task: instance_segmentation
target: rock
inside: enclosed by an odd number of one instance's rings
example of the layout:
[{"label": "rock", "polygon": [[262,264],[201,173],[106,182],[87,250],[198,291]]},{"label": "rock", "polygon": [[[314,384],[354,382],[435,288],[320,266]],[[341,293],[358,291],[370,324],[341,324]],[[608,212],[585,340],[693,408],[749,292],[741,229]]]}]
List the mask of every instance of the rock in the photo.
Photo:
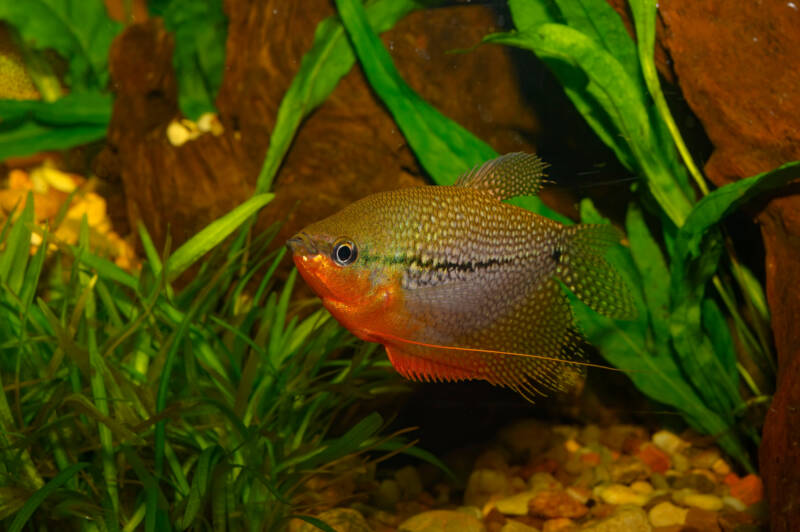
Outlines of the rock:
[{"label": "rock", "polygon": [[410,500],[418,497],[422,493],[423,489],[422,483],[417,469],[411,466],[406,466],[397,471],[394,476],[398,486],[402,494],[403,498]]},{"label": "rock", "polygon": [[651,494],[654,490],[653,486],[649,483],[645,481],[634,481],[630,486],[631,489],[636,492],[642,494],[647,495]]},{"label": "rock", "polygon": [[661,430],[652,435],[652,441],[658,448],[671,455],[682,451],[690,446],[690,444],[671,432],[665,430]]},{"label": "rock", "polygon": [[600,442],[605,445],[610,449],[617,451],[622,451],[624,442],[628,439],[633,440],[645,441],[647,435],[645,430],[641,426],[627,425],[614,425],[602,431],[600,437]]},{"label": "rock", "polygon": [[638,506],[644,506],[649,501],[649,496],[635,491],[627,486],[619,484],[612,484],[607,486],[601,487],[597,490],[597,494],[600,499],[609,504],[622,505],[630,504]]},{"label": "rock", "polygon": [[685,475],[677,479],[673,485],[673,489],[682,489],[686,488],[691,489],[700,493],[711,493],[715,491],[717,486],[716,483],[711,480],[706,476],[701,474],[694,473]]},{"label": "rock", "polygon": [[[363,515],[354,509],[346,508],[335,508],[321,513],[316,517],[327,524],[338,532],[373,532]],[[318,528],[310,523],[294,519],[292,523],[300,521],[298,525],[290,526],[291,532],[319,532]]]},{"label": "rock", "polygon": [[611,464],[609,470],[611,480],[616,483],[629,484],[637,480],[648,478],[648,468],[642,460],[631,456],[621,456],[618,460]]},{"label": "rock", "polygon": [[589,511],[586,506],[569,495],[565,491],[560,490],[556,491],[543,491],[536,493],[534,497],[529,501],[529,509],[532,514],[549,518],[563,517],[574,518],[579,518],[585,515]]},{"label": "rock", "polygon": [[501,471],[505,471],[508,470],[509,452],[499,447],[492,447],[481,453],[476,460],[474,465],[474,469],[489,469]]},{"label": "rock", "polygon": [[661,474],[655,473],[650,476],[650,480],[656,490],[667,490],[671,488],[665,476]]},{"label": "rock", "polygon": [[540,532],[539,529],[535,528],[516,520],[510,519],[501,527],[500,532]]},{"label": "rock", "polygon": [[600,441],[602,431],[597,425],[591,424],[582,428],[578,435],[578,439],[583,445],[587,446],[591,445],[596,444]]},{"label": "rock", "polygon": [[562,484],[550,474],[545,472],[539,472],[533,474],[528,480],[528,485],[530,489],[536,491],[557,490],[562,488]]},{"label": "rock", "polygon": [[464,504],[482,507],[489,499],[493,495],[502,497],[508,495],[510,488],[510,482],[508,478],[504,473],[489,469],[476,469],[470,474],[464,496]]},{"label": "rock", "polygon": [[529,510],[529,501],[534,498],[537,492],[532,490],[521,492],[495,501],[494,504],[498,511],[505,515],[514,515],[518,516],[523,515],[527,515]]},{"label": "rock", "polygon": [[549,426],[538,420],[532,419],[525,419],[517,422],[504,428],[499,432],[498,437],[499,441],[509,449],[514,455],[518,456],[527,455],[525,458],[531,459],[547,449],[550,444],[552,434]]},{"label": "rock", "polygon": [[673,469],[679,472],[685,472],[689,470],[691,466],[690,462],[686,455],[682,453],[676,453],[670,456],[671,460]]},{"label": "rock", "polygon": [[542,532],[563,532],[572,530],[576,529],[576,525],[571,519],[565,518],[556,518],[554,519],[550,519],[544,522],[542,529]]},{"label": "rock", "polygon": [[637,455],[653,472],[664,473],[670,468],[671,463],[668,455],[653,444],[649,443],[642,445],[637,454]]},{"label": "rock", "polygon": [[585,532],[651,532],[652,528],[648,520],[647,514],[641,508],[629,506],[624,506],[618,508],[612,515],[604,519],[591,524],[586,525],[581,529]]},{"label": "rock", "polygon": [[755,504],[763,499],[763,484],[760,477],[754,474],[750,474],[730,485],[730,495],[748,506]]},{"label": "rock", "polygon": [[475,506],[461,506],[455,510],[472,516],[479,520],[483,519],[484,515],[481,509]]},{"label": "rock", "polygon": [[649,510],[648,514],[649,522],[655,527],[662,527],[682,525],[686,522],[687,515],[690,510],[676,506],[670,502],[661,502]]},{"label": "rock", "polygon": [[683,489],[672,492],[673,500],[679,504],[693,507],[705,510],[717,511],[721,510],[724,506],[722,499],[716,495],[696,493],[690,490]]},{"label": "rock", "polygon": [[398,528],[398,532],[486,532],[486,528],[480,520],[464,512],[447,510],[433,510],[418,514],[401,523]]},{"label": "rock", "polygon": [[718,522],[718,513],[715,511],[705,510],[697,508],[689,508],[686,518],[685,526],[691,530],[694,530],[706,532],[719,532],[720,528]]},{"label": "rock", "polygon": [[711,468],[713,472],[719,475],[724,476],[730,473],[731,469],[727,462],[724,459],[720,458],[713,463]]},{"label": "rock", "polygon": [[743,512],[747,510],[747,505],[738,499],[734,497],[730,496],[723,496],[722,499],[724,505],[734,510],[739,512]]},{"label": "rock", "polygon": [[711,469],[712,465],[720,458],[720,453],[718,449],[714,448],[698,450],[690,455],[690,463],[692,467],[702,469]]},{"label": "rock", "polygon": [[387,479],[380,482],[377,490],[372,495],[373,504],[377,507],[388,511],[392,511],[399,500],[400,500],[401,492],[400,488],[395,480]]}]

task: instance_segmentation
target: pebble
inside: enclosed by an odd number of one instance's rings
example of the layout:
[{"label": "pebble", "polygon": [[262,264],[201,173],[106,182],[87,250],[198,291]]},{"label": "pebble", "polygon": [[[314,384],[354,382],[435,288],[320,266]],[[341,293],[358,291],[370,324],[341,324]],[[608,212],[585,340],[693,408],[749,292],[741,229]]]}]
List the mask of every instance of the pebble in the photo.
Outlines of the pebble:
[{"label": "pebble", "polygon": [[683,525],[686,521],[689,510],[675,505],[670,502],[666,501],[653,506],[648,513],[648,517],[651,524],[655,527],[659,527],[678,526]]},{"label": "pebble", "polygon": [[603,519],[581,529],[586,532],[651,532],[652,528],[648,520],[647,515],[642,508],[627,506],[619,507],[611,516]]},{"label": "pebble", "polygon": [[576,525],[571,519],[567,518],[556,518],[545,521],[543,525],[542,532],[561,532],[568,531],[576,529]]},{"label": "pebble", "polygon": [[500,532],[540,532],[539,529],[530,526],[515,520],[511,519],[504,524],[500,530]]},{"label": "pebble", "polygon": [[677,453],[670,455],[671,460],[673,469],[679,472],[686,472],[691,468],[691,464],[687,456],[682,453]]},{"label": "pebble", "polygon": [[693,473],[679,477],[678,477],[673,484],[673,489],[692,489],[700,493],[711,493],[715,491],[717,486],[716,483],[711,480],[706,476],[702,474]]},{"label": "pebble", "polygon": [[611,480],[616,483],[629,484],[634,481],[647,478],[648,474],[647,466],[640,460],[634,457],[628,456],[622,456],[610,466],[609,472]]},{"label": "pebble", "polygon": [[690,508],[687,514],[685,526],[690,529],[706,532],[719,532],[720,528],[718,522],[718,515],[716,511],[712,511],[695,508]]},{"label": "pebble", "polygon": [[448,510],[431,510],[413,516],[398,526],[398,532],[486,532],[486,527],[481,521],[473,516],[463,512]]},{"label": "pebble", "polygon": [[397,503],[400,499],[401,493],[400,487],[396,481],[392,479],[387,479],[380,482],[377,489],[372,496],[372,501],[375,506],[383,510],[392,511]]},{"label": "pebble", "polygon": [[671,463],[668,455],[653,444],[647,443],[640,448],[637,455],[653,472],[664,473],[670,468]]},{"label": "pebble", "polygon": [[662,430],[655,433],[652,437],[652,442],[660,449],[669,454],[674,454],[682,451],[690,446],[690,444],[671,432],[666,430]]},{"label": "pebble", "polygon": [[634,481],[630,486],[631,489],[636,492],[641,494],[648,495],[654,491],[653,486],[649,482],[643,481]]},{"label": "pebble", "polygon": [[509,480],[505,473],[489,469],[476,469],[470,474],[464,496],[464,504],[474,506],[483,507],[492,496],[504,496],[508,494],[510,490]]},{"label": "pebble", "polygon": [[[334,508],[321,513],[316,517],[327,524],[338,532],[371,532],[371,529],[363,515],[359,512],[353,509],[347,508]],[[290,527],[290,532],[318,532],[318,528],[310,523],[294,519]],[[299,521],[297,525],[293,524]]]},{"label": "pebble", "polygon": [[515,516],[527,515],[529,510],[529,502],[538,492],[531,490],[529,490],[496,500],[494,503],[495,508],[504,515],[517,515]]},{"label": "pebble", "polygon": [[396,471],[394,475],[396,481],[404,498],[408,500],[415,499],[421,495],[423,491],[423,486],[418,472],[416,468],[411,466],[406,466]]},{"label": "pebble", "polygon": [[576,500],[564,491],[559,490],[557,491],[544,491],[536,493],[529,503],[529,509],[532,514],[548,518],[566,517],[571,518],[579,518],[588,513],[588,507]]},{"label": "pebble", "polygon": [[731,473],[731,468],[724,459],[720,458],[714,462],[711,467],[712,471],[720,475],[724,476]]},{"label": "pebble", "polygon": [[715,462],[720,458],[720,452],[714,448],[709,449],[695,450],[690,456],[691,467],[703,469],[710,469]]},{"label": "pebble", "polygon": [[632,504],[638,506],[643,506],[648,503],[649,497],[641,493],[638,493],[631,488],[621,484],[612,484],[598,489],[597,494],[604,502],[611,504],[619,505]]},{"label": "pebble", "polygon": [[748,506],[755,504],[763,499],[763,483],[760,477],[750,474],[740,479],[735,482],[729,483],[730,489],[730,495]]},{"label": "pebble", "polygon": [[705,510],[717,511],[721,510],[724,506],[722,499],[716,495],[696,493],[690,490],[678,490],[673,493],[673,500],[679,504],[693,507]]},{"label": "pebble", "polygon": [[737,511],[742,512],[746,511],[748,506],[738,499],[734,497],[730,496],[725,496],[721,499],[723,500],[723,504]]},{"label": "pebble", "polygon": [[528,481],[528,485],[530,489],[535,491],[556,490],[562,488],[562,484],[554,478],[552,474],[544,472],[539,472],[533,474]]}]

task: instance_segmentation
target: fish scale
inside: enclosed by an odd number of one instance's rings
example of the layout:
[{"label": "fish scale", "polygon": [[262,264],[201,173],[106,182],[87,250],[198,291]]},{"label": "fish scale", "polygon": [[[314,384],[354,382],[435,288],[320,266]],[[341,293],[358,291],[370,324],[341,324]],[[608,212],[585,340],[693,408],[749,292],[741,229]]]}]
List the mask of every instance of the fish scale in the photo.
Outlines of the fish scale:
[{"label": "fish scale", "polygon": [[[528,398],[554,390],[564,390],[580,378],[581,342],[562,284],[590,307],[614,318],[629,318],[636,313],[623,279],[603,258],[607,248],[619,240],[619,231],[608,225],[565,225],[500,201],[516,195],[536,193],[542,185],[544,164],[536,156],[516,153],[492,160],[459,178],[453,187],[416,187],[371,195],[304,229],[289,242],[298,269],[336,319],[362,339],[383,343],[394,367],[407,378],[426,380],[481,379],[514,389]],[[339,260],[342,248],[347,262]]]}]

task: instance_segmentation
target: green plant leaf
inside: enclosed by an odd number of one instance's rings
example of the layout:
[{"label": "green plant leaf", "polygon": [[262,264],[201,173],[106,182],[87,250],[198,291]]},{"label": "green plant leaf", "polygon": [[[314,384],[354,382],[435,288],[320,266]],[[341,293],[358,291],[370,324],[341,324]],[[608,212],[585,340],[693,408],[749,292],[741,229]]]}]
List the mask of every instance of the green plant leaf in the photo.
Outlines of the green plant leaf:
[{"label": "green plant leaf", "polygon": [[337,0],[336,3],[343,23],[370,84],[386,105],[425,169],[437,182],[452,184],[460,174],[481,163],[496,156],[495,151],[456,123],[443,116],[414,92],[400,76],[393,64],[391,57],[376,34],[371,29],[361,3],[355,0]]},{"label": "green plant leaf", "polygon": [[751,199],[767,191],[784,185],[796,179],[800,179],[800,162],[791,162],[773,170],[720,187],[707,195],[694,207],[691,214],[681,229],[678,239],[680,243],[693,258],[703,254],[700,245],[707,231]]},{"label": "green plant leaf", "polygon": [[222,81],[225,59],[225,50],[228,22],[222,8],[222,0],[172,0],[163,11],[164,24],[167,29],[175,34],[175,48],[173,56],[173,65],[178,79],[179,105],[184,115],[191,119],[196,119],[205,112],[215,112],[214,101]]},{"label": "green plant leaf", "polygon": [[104,4],[98,1],[72,0],[26,0],[24,1],[0,1],[0,20],[6,21],[16,28],[28,46],[36,50],[54,49],[69,62],[68,83],[73,90],[105,89],[108,82],[108,53],[112,40],[122,30],[122,25],[110,19],[107,15]]},{"label": "green plant leaf", "polygon": [[20,532],[26,523],[44,500],[68,481],[81,470],[90,465],[88,463],[80,462],[68,467],[62,471],[31,496],[28,499],[16,515],[9,528],[9,532]]},{"label": "green plant leaf", "polygon": [[[420,97],[402,78],[394,66],[391,57],[376,34],[371,30],[362,6],[354,0],[336,0],[340,15],[363,69],[372,87],[387,106],[420,162],[436,183],[442,185],[452,185],[459,175],[479,164],[498,155],[493,149],[461,126],[443,115]],[[511,203],[560,221],[569,222],[567,218],[548,208],[538,197],[514,198]]]},{"label": "green plant leaf", "polygon": [[0,161],[13,157],[27,156],[42,151],[66,149],[102,139],[106,136],[108,124],[110,120],[112,101],[110,95],[94,92],[70,94],[54,102],[6,100],[0,100]]},{"label": "green plant leaf", "polygon": [[274,198],[274,194],[259,194],[252,197],[228,213],[211,223],[177,249],[169,258],[166,263],[167,278],[171,280],[177,277],[204,255],[230,235],[250,217],[267,204]]},{"label": "green plant leaf", "polygon": [[641,78],[641,74],[636,45],[628,33],[618,13],[604,0],[555,0],[567,25],[579,31],[599,44],[618,60],[632,80],[637,80]]},{"label": "green plant leaf", "polygon": [[25,206],[19,217],[13,224],[7,238],[5,248],[0,255],[0,283],[11,290],[13,294],[19,294],[21,290],[23,281],[29,260],[29,251],[31,243],[31,226],[34,221],[33,193],[29,192],[26,198]]},{"label": "green plant leaf", "polygon": [[[355,56],[344,29],[338,17],[329,17],[318,24],[311,49],[303,57],[300,68],[281,102],[265,159],[257,181],[256,192],[269,192],[276,173],[302,120],[314,109],[321,104],[334,89],[340,80],[352,67],[355,62]],[[420,2],[413,0],[381,0],[366,5],[367,19],[374,31],[380,33],[389,29],[408,13],[420,6]]]}]

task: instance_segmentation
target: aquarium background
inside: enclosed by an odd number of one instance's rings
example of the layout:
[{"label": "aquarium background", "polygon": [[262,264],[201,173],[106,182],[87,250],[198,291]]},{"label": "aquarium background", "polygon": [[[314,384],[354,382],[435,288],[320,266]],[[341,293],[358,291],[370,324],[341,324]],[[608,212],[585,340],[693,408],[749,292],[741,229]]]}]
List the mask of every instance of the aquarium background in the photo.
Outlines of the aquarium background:
[{"label": "aquarium background", "polygon": [[[656,494],[640,505],[603,491],[621,483],[601,476],[627,453],[648,467],[649,475],[707,470],[714,487],[646,479],[655,493],[664,488],[686,523],[691,510],[734,515],[745,526],[767,522],[760,477],[767,486],[773,528],[791,530],[799,516],[785,504],[799,492],[798,479],[782,474],[800,459],[791,445],[797,334],[790,321],[796,307],[795,204],[797,170],[797,73],[797,8],[714,7],[701,3],[660,7],[646,1],[415,2],[402,0],[366,2],[108,1],[35,0],[27,4],[1,1],[3,98],[0,102],[0,151],[5,179],[1,252],[3,498],[0,513],[12,531],[69,520],[86,529],[285,528],[293,515],[309,526],[340,529],[321,518],[333,509],[352,510],[376,527],[375,507],[408,514],[382,499],[392,480],[425,511],[439,507],[391,474],[426,462],[452,491],[440,505],[479,508],[475,521],[490,528],[511,520],[496,501],[528,493],[527,527],[565,518],[588,529],[605,519],[641,519],[655,527]],[[633,322],[610,321],[575,301],[574,311],[598,361],[623,371],[624,377],[592,372],[583,390],[533,406],[480,383],[414,386],[394,375],[380,348],[359,343],[330,320],[284,261],[283,242],[296,229],[372,192],[425,183],[444,185],[486,159],[511,151],[537,152],[551,163],[552,190],[514,203],[566,223],[616,223],[628,236],[609,258],[633,288],[640,316]],[[534,475],[557,470],[516,473],[527,485],[489,490],[476,472],[498,466],[481,453],[461,472],[444,458],[449,450],[490,441],[501,425],[536,416],[542,441],[588,459],[575,501],[587,507],[564,516],[535,507]],[[642,445],[629,450],[565,425],[610,427],[630,422],[684,437],[677,443],[634,431]],[[675,456],[717,445],[727,458],[683,467]],[[641,513],[587,511],[589,499],[614,507],[631,502]],[[536,457],[504,457],[507,466],[542,467]],[[497,497],[473,497],[484,488]]]}]

